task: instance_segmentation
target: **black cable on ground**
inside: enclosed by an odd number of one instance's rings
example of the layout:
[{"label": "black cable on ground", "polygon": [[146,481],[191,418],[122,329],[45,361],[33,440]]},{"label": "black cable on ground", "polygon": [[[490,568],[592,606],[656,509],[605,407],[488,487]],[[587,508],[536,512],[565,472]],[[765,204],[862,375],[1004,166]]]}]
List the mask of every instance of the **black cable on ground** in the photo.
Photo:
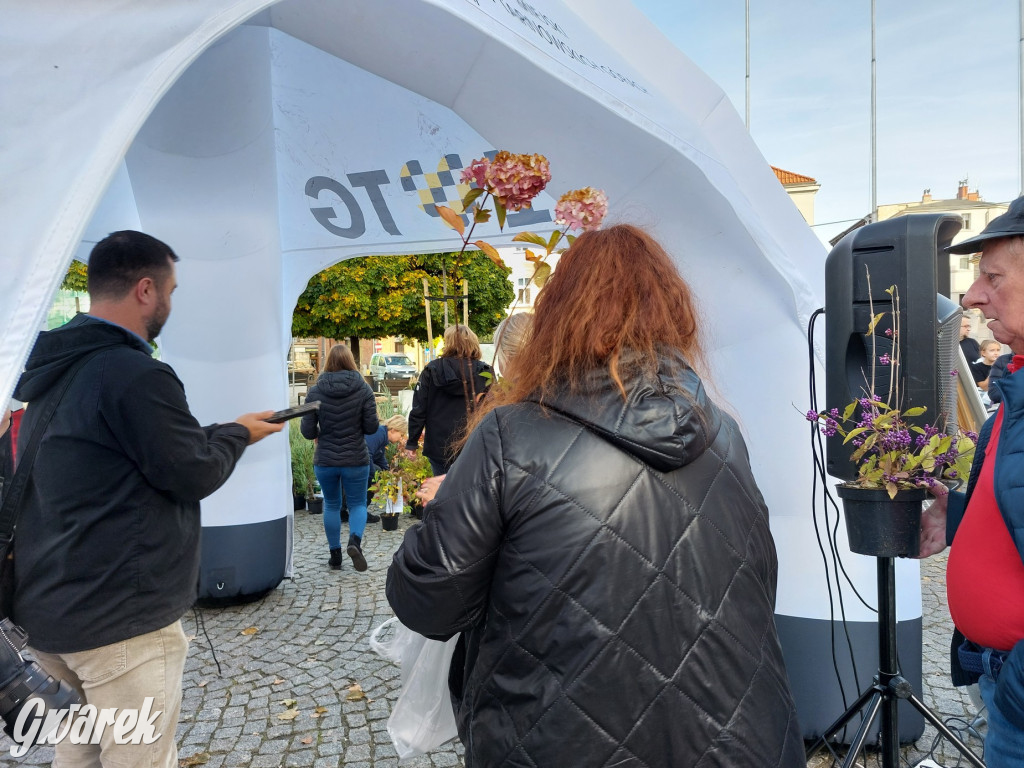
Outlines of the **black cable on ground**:
[{"label": "black cable on ground", "polygon": [[213,659],[217,667],[218,675],[223,676],[221,666],[216,656],[214,646],[207,632],[201,611],[197,605],[193,605],[193,614],[197,626],[197,630],[201,631],[206,640]]}]

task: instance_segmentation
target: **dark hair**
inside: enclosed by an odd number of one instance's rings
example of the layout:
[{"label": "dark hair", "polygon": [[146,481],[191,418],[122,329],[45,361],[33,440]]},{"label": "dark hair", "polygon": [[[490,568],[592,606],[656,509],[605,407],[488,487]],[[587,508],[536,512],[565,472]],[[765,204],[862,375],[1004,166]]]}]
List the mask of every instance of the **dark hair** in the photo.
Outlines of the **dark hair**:
[{"label": "dark hair", "polygon": [[150,277],[159,287],[171,273],[171,263],[179,260],[170,247],[158,239],[141,232],[130,230],[124,230],[112,233],[95,245],[90,254],[87,272],[88,293],[92,299],[115,299],[123,297],[143,278]]},{"label": "dark hair", "polygon": [[446,357],[466,358],[476,360],[481,359],[481,351],[478,337],[468,326],[457,324],[448,327],[444,333],[444,349],[441,356]]},{"label": "dark hair", "polygon": [[474,425],[487,412],[498,406],[552,394],[563,382],[574,388],[582,383],[588,370],[606,368],[625,398],[626,393],[622,381],[622,367],[628,365],[655,372],[660,350],[679,350],[699,375],[706,370],[697,320],[698,310],[689,287],[664,249],[646,232],[632,225],[618,225],[602,230],[582,233],[567,250],[536,300],[530,342],[530,354],[513,355],[504,374],[507,385],[494,392],[474,414]]},{"label": "dark hair", "polygon": [[353,354],[347,346],[343,344],[338,344],[329,351],[326,363],[324,367],[324,373],[345,370],[357,370]]}]

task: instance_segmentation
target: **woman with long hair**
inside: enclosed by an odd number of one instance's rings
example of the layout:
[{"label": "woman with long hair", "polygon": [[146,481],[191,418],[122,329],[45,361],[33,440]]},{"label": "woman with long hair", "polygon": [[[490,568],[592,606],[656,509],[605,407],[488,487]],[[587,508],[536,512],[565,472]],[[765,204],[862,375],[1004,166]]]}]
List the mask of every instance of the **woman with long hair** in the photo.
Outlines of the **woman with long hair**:
[{"label": "woman with long hair", "polygon": [[441,356],[424,367],[414,392],[412,406],[408,418],[409,431],[406,447],[408,453],[416,451],[421,434],[425,432],[423,453],[429,459],[434,475],[444,475],[458,454],[457,443],[465,427],[468,415],[475,409],[490,383],[484,373],[491,374],[491,367],[482,361],[478,336],[467,326],[458,324],[448,327],[444,334],[444,349]]},{"label": "woman with long hair", "polygon": [[493,335],[495,345],[494,366],[497,372],[502,376],[506,375],[510,359],[519,354],[526,346],[532,326],[532,315],[524,312],[520,312],[509,316],[502,320],[495,329]]},{"label": "woman with long hair", "polygon": [[462,452],[424,514],[424,523],[408,531],[388,573],[387,596],[399,620],[417,632],[439,638],[461,632],[448,681],[468,767],[577,765],[758,768],[804,766],[803,746],[774,622],[777,561],[766,508],[751,472],[745,446],[735,421],[710,401],[698,372],[705,370],[696,306],[689,288],[664,250],[642,229],[621,225],[580,235],[565,254],[537,300],[528,352],[511,358],[503,383],[480,404]]},{"label": "woman with long hair", "polygon": [[336,570],[341,568],[341,508],[343,487],[349,506],[349,537],[346,550],[356,571],[366,571],[367,565],[361,546],[367,519],[367,490],[370,471],[370,457],[364,436],[377,432],[379,424],[373,391],[358,371],[351,351],[344,345],[337,345],[330,350],[323,372],[308,392],[306,402],[321,402],[319,410],[303,415],[300,425],[302,436],[318,441],[314,456],[314,470],[324,496],[323,523],[329,546],[329,566]]}]

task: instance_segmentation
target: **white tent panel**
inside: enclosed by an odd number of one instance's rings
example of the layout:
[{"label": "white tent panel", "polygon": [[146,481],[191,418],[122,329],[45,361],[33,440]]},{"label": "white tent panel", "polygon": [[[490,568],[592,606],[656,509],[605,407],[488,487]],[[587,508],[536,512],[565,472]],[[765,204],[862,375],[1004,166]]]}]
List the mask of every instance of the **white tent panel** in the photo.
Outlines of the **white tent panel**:
[{"label": "white tent panel", "polygon": [[[453,234],[421,207],[418,191],[403,189],[403,167],[419,190],[446,154],[464,164],[493,148],[546,154],[555,177],[535,213],[549,218],[555,196],[585,184],[607,190],[614,220],[646,225],[669,249],[701,301],[713,366],[713,382],[745,429],[754,470],[771,511],[780,557],[779,620],[827,624],[830,611],[811,521],[811,465],[807,427],[798,414],[807,408],[805,324],[823,300],[823,250],[788,198],[722,92],[623,0],[256,0],[136,0],[132,3],[0,0],[0,106],[6,118],[0,125],[0,215],[7,236],[0,254],[0,401],[9,396],[70,258],[113,229],[140,228],[167,241],[182,258],[173,312],[161,342],[165,358],[179,371],[200,420],[225,420],[245,411],[283,406],[287,392],[284,365],[293,302],[311,275],[333,262],[359,254],[447,250],[458,246]],[[288,453],[285,439],[270,439],[248,451],[228,484],[203,505],[205,585],[247,589],[238,560],[282,561],[287,539]],[[900,618],[921,616],[915,563],[901,566]],[[847,570],[869,593],[873,562],[849,556]],[[857,621],[874,621],[868,610],[848,599],[847,616]],[[510,221],[510,230],[545,230],[548,221]],[[479,234],[495,237],[493,224]]]}]

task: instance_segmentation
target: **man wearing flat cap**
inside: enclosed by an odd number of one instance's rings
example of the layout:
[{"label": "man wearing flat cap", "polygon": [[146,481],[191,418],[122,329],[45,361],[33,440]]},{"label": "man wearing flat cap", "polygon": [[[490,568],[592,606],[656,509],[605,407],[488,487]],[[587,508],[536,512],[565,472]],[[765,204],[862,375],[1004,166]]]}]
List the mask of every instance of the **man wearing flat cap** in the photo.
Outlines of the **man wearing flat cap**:
[{"label": "man wearing flat cap", "polygon": [[921,557],[929,556],[951,546],[947,568],[947,592],[949,608],[956,629],[952,646],[952,676],[955,686],[977,682],[988,710],[985,760],[988,768],[1024,766],[1024,373],[1014,373],[1024,366],[1024,196],[1012,202],[1007,212],[991,221],[981,234],[945,249],[953,254],[981,253],[978,277],[963,298],[963,307],[979,309],[989,321],[989,329],[997,340],[1010,346],[1014,355],[1007,376],[989,385],[1002,395],[1002,405],[982,428],[965,493],[953,492],[936,500],[922,518]]}]

